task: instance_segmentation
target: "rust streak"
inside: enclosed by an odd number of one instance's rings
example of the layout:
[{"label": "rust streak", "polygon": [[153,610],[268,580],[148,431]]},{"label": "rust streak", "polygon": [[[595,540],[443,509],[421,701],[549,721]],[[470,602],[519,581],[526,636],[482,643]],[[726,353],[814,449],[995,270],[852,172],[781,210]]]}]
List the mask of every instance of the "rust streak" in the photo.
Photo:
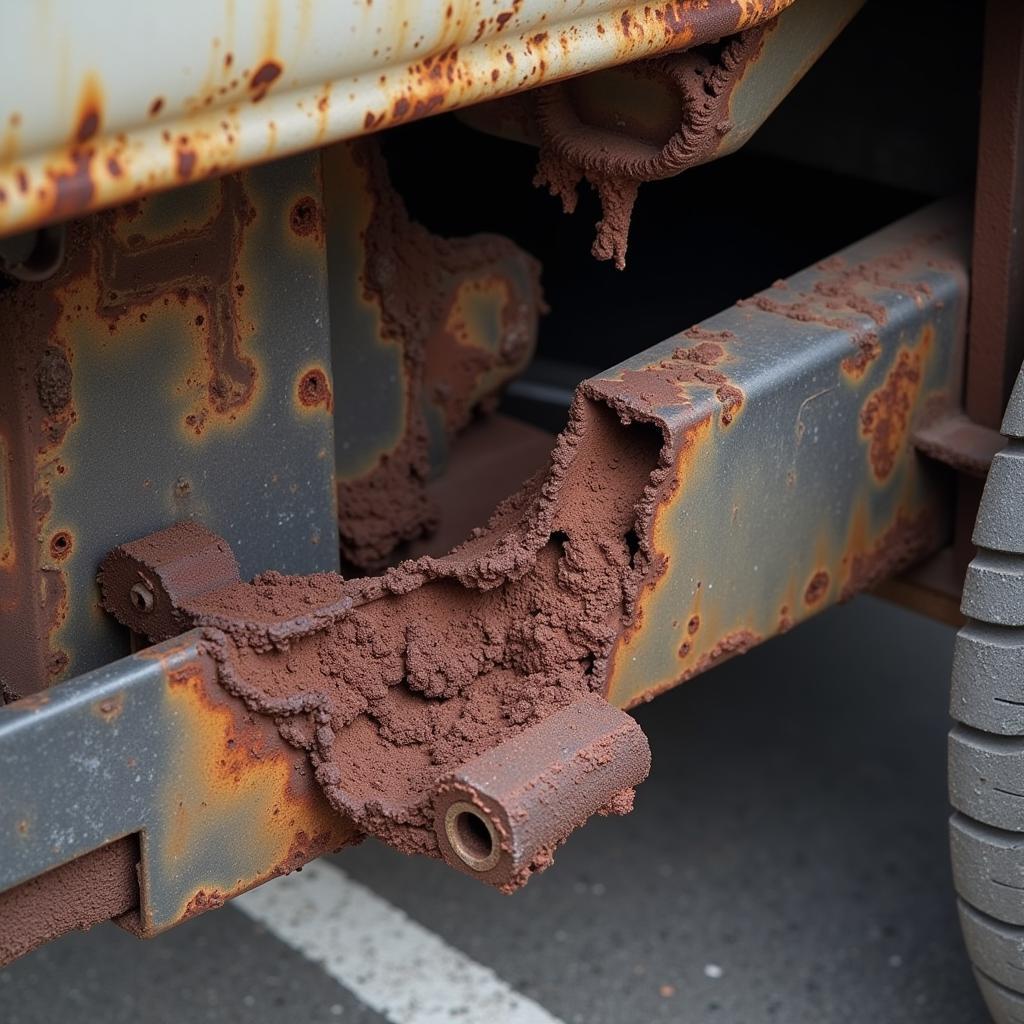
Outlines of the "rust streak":
[{"label": "rust streak", "polygon": [[301,405],[307,408],[314,408],[319,407],[329,412],[333,410],[333,397],[328,379],[323,369],[315,368],[302,373],[297,386],[298,399]]},{"label": "rust streak", "polygon": [[868,456],[874,478],[880,482],[888,480],[908,446],[912,412],[915,406],[923,375],[923,363],[931,348],[935,329],[929,325],[924,330],[917,344],[911,347],[901,346],[883,384],[868,396],[860,414],[860,433],[868,441]]}]

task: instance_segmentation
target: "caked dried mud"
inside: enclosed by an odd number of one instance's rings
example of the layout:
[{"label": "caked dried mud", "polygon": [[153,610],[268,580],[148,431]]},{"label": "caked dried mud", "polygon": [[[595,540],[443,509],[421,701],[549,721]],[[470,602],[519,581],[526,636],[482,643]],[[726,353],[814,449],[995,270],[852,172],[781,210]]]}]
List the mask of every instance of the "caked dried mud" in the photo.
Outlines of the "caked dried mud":
[{"label": "caked dried mud", "polygon": [[[632,616],[635,596],[651,565],[645,538],[663,477],[661,433],[644,423],[625,429],[607,405],[579,396],[551,457],[551,465],[498,507],[489,524],[448,555],[408,561],[378,577],[347,580],[333,573],[294,578],[266,572],[249,583],[235,582],[183,600],[179,610],[191,625],[205,626],[225,686],[257,712],[274,716],[285,739],[309,753],[319,782],[332,806],[378,837],[404,852],[439,855],[432,800],[441,780],[510,739],[603,688],[606,665],[612,646]],[[100,580],[107,595],[124,591],[130,545],[106,561]],[[547,865],[552,850],[581,822],[568,817],[560,835],[545,840],[544,855],[503,888],[521,884],[531,871]],[[609,811],[629,809],[631,797],[612,789],[602,804]]]}]

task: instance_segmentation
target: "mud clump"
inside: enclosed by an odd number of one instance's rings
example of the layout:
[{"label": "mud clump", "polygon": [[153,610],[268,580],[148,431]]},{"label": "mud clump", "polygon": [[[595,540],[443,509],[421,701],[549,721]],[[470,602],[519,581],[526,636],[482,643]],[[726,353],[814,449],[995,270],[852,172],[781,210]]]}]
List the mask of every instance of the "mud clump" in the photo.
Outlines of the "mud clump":
[{"label": "mud clump", "polygon": [[67,355],[63,349],[53,346],[47,346],[39,356],[35,377],[37,395],[41,406],[49,416],[55,416],[62,412],[70,403],[72,398],[72,369]]},{"label": "mud clump", "polygon": [[829,573],[823,570],[819,570],[812,576],[805,589],[804,598],[805,605],[813,605],[819,603],[826,594],[831,584]]},{"label": "mud clump", "polygon": [[[221,684],[255,712],[274,719],[284,739],[307,753],[327,800],[357,826],[403,852],[441,855],[435,813],[445,785],[471,784],[461,776],[512,738],[530,732],[512,752],[541,752],[505,777],[514,800],[535,800],[523,772],[556,772],[560,809],[544,811],[546,836],[523,856],[521,843],[510,844],[511,872],[491,884],[513,889],[545,864],[570,831],[594,812],[621,813],[632,804],[631,790],[647,773],[649,750],[638,726],[601,699],[611,649],[632,621],[637,593],[654,560],[647,543],[654,508],[671,482],[669,440],[654,422],[629,422],[585,382],[545,470],[529,480],[459,547],[444,556],[408,560],[377,577],[346,581],[335,572],[293,578],[271,571],[243,584],[223,542],[198,523],[184,523],[114,550],[99,569],[104,604],[125,623],[150,634],[162,623],[167,637],[190,627],[206,627],[204,645],[218,664]],[[129,598],[139,578],[151,579],[152,608],[141,614]],[[193,572],[211,551],[222,556],[205,587]],[[537,840],[535,821],[525,831]]]},{"label": "mud clump", "polygon": [[617,72],[635,77],[640,87],[665,90],[678,104],[678,120],[666,131],[667,139],[659,144],[648,138],[634,137],[612,128],[584,123],[573,100],[573,83],[556,84],[537,91],[533,112],[542,142],[533,183],[560,199],[563,211],[569,215],[576,210],[578,185],[585,179],[599,195],[602,211],[591,252],[597,260],[612,260],[617,269],[624,269],[631,218],[640,183],[668,178],[709,160],[732,127],[729,117],[729,99],[746,66],[762,51],[765,28],[750,29],[718,43],[697,47],[683,54],[643,61]]},{"label": "mud clump", "polygon": [[139,902],[136,866],[140,857],[136,837],[125,837],[62,865],[0,894],[0,964],[5,964],[27,953],[36,947],[74,929],[87,930],[95,925],[133,910]]},{"label": "mud clump", "polygon": [[[367,831],[404,852],[440,855],[432,803],[441,780],[507,741],[602,689],[611,648],[632,618],[636,595],[652,564],[646,541],[652,512],[666,478],[662,432],[644,423],[626,430],[608,405],[579,395],[547,468],[499,506],[489,524],[448,555],[407,561],[378,577],[346,580],[334,573],[295,578],[268,571],[248,583],[229,581],[188,597],[176,609],[177,618],[207,629],[205,642],[219,664],[222,684],[258,713],[273,716],[284,739],[309,753],[318,781],[332,806]],[[182,526],[160,542],[137,542],[111,554],[102,573],[113,594],[114,568],[139,556],[172,562],[164,577],[178,579]],[[605,813],[620,813],[631,805],[631,782],[599,799]],[[521,878],[549,862],[560,836]]]},{"label": "mud clump", "polygon": [[653,407],[672,407],[695,386],[703,386],[711,390],[721,407],[720,420],[722,426],[729,427],[741,411],[745,398],[744,392],[727,375],[728,345],[736,337],[729,331],[714,332],[699,327],[683,332],[682,337],[696,343],[691,346],[677,346],[669,358],[639,370],[631,369],[623,370],[615,382],[605,382],[605,392],[619,394],[624,399],[635,396]]},{"label": "mud clump", "polygon": [[[375,466],[357,478],[338,480],[340,543],[344,562],[362,572],[380,571],[400,545],[430,535],[438,526],[438,511],[426,490],[431,474],[431,430],[439,428],[448,442],[478,414],[494,408],[503,385],[527,364],[535,345],[538,318],[543,309],[539,263],[505,238],[489,234],[451,240],[433,235],[410,218],[402,201],[391,185],[383,157],[373,140],[351,144],[349,152],[362,174],[373,204],[363,240],[365,255],[361,276],[364,298],[380,310],[381,337],[402,352],[404,431],[394,448],[382,454]],[[493,347],[474,334],[464,303],[478,299],[492,305],[500,332]]]}]

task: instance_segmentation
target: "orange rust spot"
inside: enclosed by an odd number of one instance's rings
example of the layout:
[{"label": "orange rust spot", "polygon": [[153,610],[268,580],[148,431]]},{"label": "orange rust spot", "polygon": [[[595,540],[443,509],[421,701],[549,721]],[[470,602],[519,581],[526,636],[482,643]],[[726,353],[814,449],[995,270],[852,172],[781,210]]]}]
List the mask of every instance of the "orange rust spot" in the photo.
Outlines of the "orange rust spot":
[{"label": "orange rust spot", "polygon": [[742,408],[745,398],[743,391],[731,381],[725,373],[715,368],[726,356],[723,346],[735,337],[728,332],[713,332],[697,327],[684,332],[684,336],[699,343],[691,347],[677,347],[670,358],[640,369],[627,369],[621,372],[619,381],[602,381],[603,392],[631,396],[652,408],[671,407],[690,400],[691,386],[705,386],[711,388],[721,406],[720,421],[723,426],[729,426]]},{"label": "orange rust spot", "polygon": [[109,698],[105,698],[94,704],[92,709],[95,714],[102,720],[109,723],[115,721],[122,713],[124,706],[124,699],[123,694],[118,694]]},{"label": "orange rust spot", "polygon": [[107,168],[112,177],[120,177],[123,172],[123,170],[119,161],[116,156],[110,156],[107,160]]},{"label": "orange rust spot", "polygon": [[292,232],[301,237],[312,237],[318,239],[323,237],[323,215],[320,205],[313,196],[306,195],[301,197],[293,204],[289,216],[289,225]]},{"label": "orange rust spot", "polygon": [[857,344],[858,348],[856,353],[844,359],[841,364],[842,371],[853,380],[860,380],[864,375],[869,367],[881,353],[882,349],[877,337],[873,334],[869,334],[858,339]]},{"label": "orange rust spot", "polygon": [[[727,634],[717,641],[714,646],[699,658],[695,665],[684,672],[680,681],[685,681],[709,669],[719,662],[748,651],[761,642],[761,637],[749,629],[738,629]],[[656,689],[638,698],[646,701],[652,699],[660,689]]]},{"label": "orange rust spot", "polygon": [[[304,861],[352,841],[356,834],[350,822],[330,809],[312,777],[306,756],[284,743],[271,720],[252,713],[204,675],[197,663],[166,672],[170,683],[164,697],[182,725],[172,755],[172,766],[159,797],[161,811],[173,825],[161,847],[150,853],[183,870],[195,870],[196,886],[180,908],[179,916],[201,912],[277,874],[296,869]],[[196,858],[196,839],[211,832],[225,836],[236,835],[238,867],[231,880],[204,878]]]},{"label": "orange rust spot", "polygon": [[914,347],[901,346],[883,384],[868,396],[860,414],[860,433],[868,442],[868,456],[873,475],[882,483],[891,476],[900,457],[907,449],[912,416],[922,381],[924,359],[933,344],[934,330],[931,325],[926,325],[918,342]]},{"label": "orange rust spot", "polygon": [[215,889],[208,890],[200,889],[187,904],[179,920],[184,921],[212,909],[219,909],[230,899],[230,895]]},{"label": "orange rust spot", "polygon": [[418,118],[426,116],[432,111],[444,103],[445,97],[441,94],[434,94],[424,99],[417,99],[413,107],[413,116]]},{"label": "orange rust spot", "polygon": [[[70,660],[66,652],[58,650],[53,652],[50,656],[47,662],[47,671],[50,678],[53,679],[59,676],[66,670]],[[55,625],[59,625],[63,618],[58,615],[58,620]]]},{"label": "orange rust spot", "polygon": [[253,101],[258,102],[264,98],[272,84],[279,78],[283,70],[282,66],[278,62],[270,60],[263,63],[253,74],[248,85],[254,94]]},{"label": "orange rust spot", "polygon": [[73,138],[73,142],[77,145],[83,145],[93,139],[99,132],[102,126],[103,96],[99,81],[95,74],[90,73],[86,76],[79,99]]},{"label": "orange rust spot", "polygon": [[663,23],[667,35],[683,37],[681,41],[686,42],[693,38],[695,30],[693,26],[686,16],[690,5],[679,3],[668,3],[663,10],[656,11],[656,15]]},{"label": "orange rust spot", "polygon": [[848,573],[840,594],[840,601],[845,601],[860,592],[870,588],[911,564],[926,553],[937,549],[943,542],[944,535],[941,522],[934,509],[926,508],[914,515],[899,512],[894,523],[879,537],[870,542],[865,538],[857,537],[848,546],[850,552]]},{"label": "orange rust spot", "polygon": [[76,133],[75,140],[78,144],[84,144],[94,137],[98,132],[100,125],[100,111],[92,109],[86,112],[79,123]]},{"label": "orange rust spot", "polygon": [[53,535],[50,541],[49,548],[51,556],[58,560],[63,560],[69,556],[73,547],[73,539],[71,533],[65,530],[63,530]]},{"label": "orange rust spot", "polygon": [[689,635],[693,635],[700,629],[700,616],[695,614],[689,620],[687,624],[687,631]]},{"label": "orange rust spot", "polygon": [[150,105],[148,112],[151,117],[157,116],[161,111],[164,105],[164,101],[163,97],[156,97]]},{"label": "orange rust spot", "polygon": [[298,399],[301,404],[308,408],[322,407],[328,411],[333,409],[333,397],[328,379],[324,371],[317,367],[307,371],[300,376],[297,388]]},{"label": "orange rust spot", "polygon": [[117,237],[122,243],[112,249],[116,258],[106,272],[106,286],[115,296],[100,309],[114,332],[123,317],[152,317],[170,304],[181,303],[183,310],[172,315],[194,336],[196,361],[188,367],[185,386],[192,399],[181,417],[190,434],[200,434],[209,423],[237,422],[250,409],[259,384],[258,362],[246,349],[253,327],[241,298],[245,290],[240,263],[248,229],[257,216],[240,174],[223,178],[209,193],[209,219],[201,233],[183,232],[161,237],[159,246],[151,246],[128,225],[132,217],[124,207],[115,212]]},{"label": "orange rust spot", "polygon": [[808,605],[813,605],[819,602],[826,594],[830,586],[831,581],[829,573],[823,570],[818,570],[811,578],[806,587],[804,595],[804,602]]},{"label": "orange rust spot", "polygon": [[18,711],[34,711],[39,710],[47,706],[51,700],[51,695],[45,691],[39,691],[19,698],[16,702]]}]

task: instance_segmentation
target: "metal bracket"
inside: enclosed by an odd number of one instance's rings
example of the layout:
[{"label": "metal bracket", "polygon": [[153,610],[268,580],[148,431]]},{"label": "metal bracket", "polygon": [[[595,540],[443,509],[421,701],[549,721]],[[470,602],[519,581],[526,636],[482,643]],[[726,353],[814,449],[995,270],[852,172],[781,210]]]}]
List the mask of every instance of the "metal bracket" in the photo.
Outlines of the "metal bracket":
[{"label": "metal bracket", "polygon": [[0,892],[127,835],[139,833],[141,850],[139,869],[140,907],[133,928],[147,937],[328,851],[359,839],[356,829],[328,806],[311,774],[306,756],[282,741],[272,721],[252,714],[217,684],[217,668],[198,629],[37,695],[0,708],[0,771],[5,783],[0,815],[3,856],[0,860]]}]

